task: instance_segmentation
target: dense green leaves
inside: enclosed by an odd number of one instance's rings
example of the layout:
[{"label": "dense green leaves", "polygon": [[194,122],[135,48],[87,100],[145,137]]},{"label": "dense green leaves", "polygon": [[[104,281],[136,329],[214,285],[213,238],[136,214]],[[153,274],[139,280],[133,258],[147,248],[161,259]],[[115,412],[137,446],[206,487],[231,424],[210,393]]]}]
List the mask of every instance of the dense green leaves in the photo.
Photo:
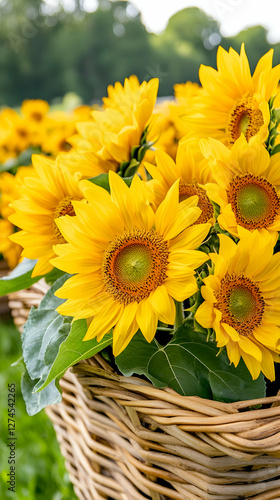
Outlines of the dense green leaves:
[{"label": "dense green leaves", "polygon": [[137,333],[126,349],[116,359],[118,367],[125,376],[130,376],[134,373],[144,375],[153,382],[155,386],[160,387],[169,386],[182,395],[191,396],[195,395],[205,398],[229,402],[257,398],[265,396],[265,387],[263,375],[254,381],[242,360],[236,368],[230,364],[225,351],[220,353],[213,341],[206,342],[206,336],[195,331],[188,325],[183,325],[175,333],[171,341],[162,348],[155,339],[148,345],[141,333]]}]

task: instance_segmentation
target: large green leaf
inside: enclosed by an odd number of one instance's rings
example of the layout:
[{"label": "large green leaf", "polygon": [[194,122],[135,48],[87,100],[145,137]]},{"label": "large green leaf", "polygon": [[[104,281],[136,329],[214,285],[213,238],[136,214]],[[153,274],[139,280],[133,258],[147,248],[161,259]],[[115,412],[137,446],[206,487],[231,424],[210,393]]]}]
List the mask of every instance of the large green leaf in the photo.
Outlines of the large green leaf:
[{"label": "large green leaf", "polygon": [[35,265],[37,261],[28,259],[25,258],[9,275],[1,278],[0,281],[0,297],[16,291],[30,287],[33,284],[40,280],[42,276],[31,278],[32,272]]},{"label": "large green leaf", "polygon": [[254,381],[242,360],[236,369],[229,361],[225,351],[220,353],[213,341],[206,342],[206,336],[193,330],[189,325],[183,325],[175,333],[171,341],[162,348],[155,339],[149,345],[140,333],[136,334],[126,349],[116,359],[117,366],[125,376],[130,376],[134,373],[144,375],[158,387],[169,386],[182,395],[195,396],[228,402],[258,398],[265,396],[265,383],[262,375]]},{"label": "large green leaf", "polygon": [[40,385],[44,382],[57,355],[59,346],[65,339],[70,332],[72,317],[61,316],[55,309],[64,301],[54,296],[54,292],[64,284],[69,275],[65,275],[56,281],[54,285],[49,289],[38,308],[32,308],[30,312],[29,317],[24,327],[22,338],[23,357],[29,375],[34,382],[34,389],[37,384]]},{"label": "large green leaf", "polygon": [[22,377],[21,384],[21,389],[22,393],[26,406],[27,413],[31,416],[35,415],[37,413],[47,406],[53,404],[59,403],[62,399],[60,390],[56,386],[55,380],[44,389],[44,390],[39,393],[33,393],[34,382],[29,375],[26,369],[25,370]]},{"label": "large green leaf", "polygon": [[[44,383],[40,387],[40,390],[44,388],[53,380],[61,377],[67,369],[82,360],[93,356],[112,343],[112,333],[107,333],[99,343],[94,339],[86,341],[83,341],[87,328],[86,319],[72,322],[72,327],[70,333],[65,341],[60,346],[58,354]],[[37,391],[39,387],[36,386]]]},{"label": "large green leaf", "polygon": [[73,321],[71,317],[60,315],[55,309],[64,301],[53,294],[61,287],[70,275],[64,275],[58,279],[48,291],[42,301],[38,309],[32,308],[22,335],[23,356],[27,372],[23,377],[23,393],[28,412],[35,413],[44,407],[59,401],[60,394],[57,387],[58,381],[68,368],[79,361],[92,356],[112,342],[112,334],[107,334],[99,344],[96,340],[83,341],[87,328],[86,320]]}]

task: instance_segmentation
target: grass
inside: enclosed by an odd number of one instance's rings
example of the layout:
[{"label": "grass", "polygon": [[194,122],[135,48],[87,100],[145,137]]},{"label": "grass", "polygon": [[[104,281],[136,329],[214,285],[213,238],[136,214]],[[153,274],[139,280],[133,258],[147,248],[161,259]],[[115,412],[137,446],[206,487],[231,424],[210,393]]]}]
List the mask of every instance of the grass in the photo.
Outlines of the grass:
[{"label": "grass", "polygon": [[[25,404],[22,398],[20,384],[22,368],[21,363],[11,366],[21,355],[21,348],[20,335],[11,321],[6,322],[0,321],[0,361],[1,365],[0,376],[0,406],[1,410],[0,417],[1,438],[0,443],[0,499],[27,500],[73,500],[77,499],[64,464],[64,459],[61,454],[51,422],[43,411],[36,415],[31,417],[26,413]],[[16,388],[15,416],[16,452],[16,492],[8,491],[7,474],[11,470],[8,461],[10,450],[7,446],[8,428],[8,386],[11,382],[15,384]]]}]

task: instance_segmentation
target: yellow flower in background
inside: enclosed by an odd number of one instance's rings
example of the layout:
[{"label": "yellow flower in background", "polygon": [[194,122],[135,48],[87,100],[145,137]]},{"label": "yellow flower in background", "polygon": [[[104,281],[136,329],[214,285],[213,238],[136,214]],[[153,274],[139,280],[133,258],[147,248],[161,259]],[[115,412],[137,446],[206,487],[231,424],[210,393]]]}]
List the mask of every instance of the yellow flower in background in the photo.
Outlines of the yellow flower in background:
[{"label": "yellow flower in background", "polygon": [[269,380],[275,380],[274,362],[280,362],[280,285],[279,281],[280,271],[280,253],[273,254],[275,239],[269,233],[249,232],[240,227],[239,232],[240,241],[237,245],[228,236],[220,235],[220,248],[218,254],[209,254],[214,264],[214,274],[205,278],[201,291],[204,301],[199,307],[195,315],[197,322],[205,328],[214,328],[218,348],[226,347],[229,359],[236,367],[242,357],[254,380],[262,371]]},{"label": "yellow flower in background", "polygon": [[30,120],[36,122],[37,124],[41,122],[47,114],[49,111],[49,104],[45,101],[40,99],[37,99],[33,100],[24,100],[21,106],[21,111],[24,116]]},{"label": "yellow flower in background", "polygon": [[16,158],[25,150],[29,148],[33,148],[56,157],[60,152],[69,151],[73,146],[66,140],[71,136],[77,132],[76,125],[77,121],[91,120],[90,115],[92,108],[89,106],[80,106],[70,112],[49,109],[49,105],[46,101],[39,99],[23,101],[19,114],[15,110],[8,108],[3,109],[0,115],[0,163],[5,163],[8,159]]},{"label": "yellow flower in background", "polygon": [[[92,177],[101,173],[119,169],[122,164],[129,165],[135,148],[140,148],[142,139],[147,127],[150,123],[158,91],[158,79],[153,79],[140,85],[136,76],[125,80],[124,87],[118,81],[115,86],[108,89],[109,97],[104,99],[104,108],[92,111],[92,120],[77,123],[78,134],[68,139],[74,150],[61,158],[62,163],[73,172],[73,165],[78,161],[80,165],[79,170],[84,178]],[[89,173],[92,164],[91,174]]]},{"label": "yellow flower in background", "polygon": [[[124,112],[132,110],[137,111],[136,116],[137,123],[142,127],[147,123],[154,108],[156,100],[158,87],[158,79],[152,79],[148,82],[144,81],[140,84],[138,78],[134,75],[132,75],[128,78],[126,78],[123,86],[120,82],[116,82],[115,85],[109,85],[107,89],[108,97],[103,97],[104,109],[110,108]],[[142,124],[139,120],[142,114]]]},{"label": "yellow flower in background", "polygon": [[276,94],[278,82],[280,77],[280,65],[272,67],[273,49],[269,51],[260,59],[252,76],[250,70],[249,63],[245,51],[244,44],[242,44],[240,55],[230,47],[229,53],[219,46],[217,53],[217,70],[207,66],[201,65],[199,75],[203,91],[192,99],[192,103],[184,119],[189,128],[187,138],[211,137],[220,141],[228,147],[232,146],[243,132],[247,141],[257,134],[260,138],[261,142],[265,142],[268,136],[268,126],[270,121],[269,102],[270,98]]},{"label": "yellow flower in background", "polygon": [[117,174],[109,172],[111,195],[105,190],[86,181],[81,182],[88,204],[73,202],[76,218],[65,217],[57,221],[58,228],[69,244],[55,246],[55,252],[59,256],[51,261],[54,266],[64,271],[74,274],[56,294],[68,300],[58,308],[59,313],[74,316],[74,319],[88,318],[89,326],[84,340],[95,338],[100,341],[104,335],[113,328],[113,351],[115,356],[123,351],[139,328],[148,342],[153,339],[159,320],[172,325],[175,319],[175,300],[182,301],[195,293],[197,288],[194,270],[208,259],[207,254],[193,249],[198,248],[208,233],[211,224],[191,226],[199,216],[201,210],[195,206],[195,200],[187,200],[179,204],[179,180],[174,184],[168,192],[166,197],[155,213],[150,206],[150,195],[145,183],[135,176],[129,189],[125,183]]},{"label": "yellow flower in background", "polygon": [[0,219],[0,254],[2,254],[4,259],[8,265],[9,269],[14,269],[17,265],[19,263],[22,250],[21,246],[17,244],[12,242],[9,237],[14,233],[14,225],[10,222],[8,220]]},{"label": "yellow flower in background", "polygon": [[32,167],[23,167],[18,168],[16,175],[13,175],[8,172],[4,172],[0,174],[0,214],[3,219],[0,219],[0,251],[11,270],[18,264],[22,250],[21,246],[11,241],[10,237],[17,229],[11,222],[7,220],[9,216],[13,214],[15,210],[9,205],[20,197],[20,190],[25,176],[30,176],[35,175]]},{"label": "yellow flower in background", "polygon": [[[174,85],[174,91],[175,99],[163,100],[159,100],[156,105],[154,111],[154,115],[150,130],[150,135],[155,142],[152,149],[164,151],[168,154],[175,160],[180,139],[187,134],[189,130],[182,118],[185,114],[189,106],[190,100],[193,96],[197,95],[201,89],[198,84],[189,81],[183,84],[178,84]],[[154,163],[154,159],[151,151],[147,151],[147,161]]]},{"label": "yellow flower in background", "polygon": [[201,214],[195,223],[198,224],[207,222],[214,223],[214,208],[203,187],[204,184],[213,182],[214,178],[212,176],[211,171],[206,161],[202,159],[199,163],[196,163],[192,154],[191,150],[183,145],[179,145],[175,163],[172,158],[162,151],[156,151],[155,155],[156,161],[156,166],[145,162],[144,165],[153,179],[147,183],[151,185],[155,193],[156,198],[155,202],[157,206],[162,202],[170,188],[176,180],[180,179],[179,186],[179,202],[193,196],[198,196],[198,206],[201,210]]},{"label": "yellow flower in background", "polygon": [[73,200],[80,200],[84,198],[83,194],[79,186],[80,175],[72,176],[67,170],[57,166],[55,162],[47,157],[33,154],[32,161],[36,176],[25,178],[20,190],[21,194],[21,198],[13,202],[11,206],[14,212],[9,218],[10,221],[22,230],[12,235],[10,239],[23,247],[22,256],[32,259],[39,259],[33,271],[33,276],[40,276],[50,271],[54,268],[48,261],[54,256],[53,245],[64,242],[64,239],[54,221],[54,220],[67,214],[70,216],[76,215],[72,203]]},{"label": "yellow flower in background", "polygon": [[272,232],[276,235],[280,228],[280,154],[278,153],[270,157],[266,149],[262,144],[259,137],[252,138],[248,144],[243,134],[230,150],[219,142],[212,139],[201,141],[201,148],[204,155],[208,160],[216,183],[210,183],[205,186],[208,197],[220,206],[220,213],[218,220],[220,227],[238,238],[238,227],[241,226],[251,231],[256,229],[262,234],[266,231]]}]

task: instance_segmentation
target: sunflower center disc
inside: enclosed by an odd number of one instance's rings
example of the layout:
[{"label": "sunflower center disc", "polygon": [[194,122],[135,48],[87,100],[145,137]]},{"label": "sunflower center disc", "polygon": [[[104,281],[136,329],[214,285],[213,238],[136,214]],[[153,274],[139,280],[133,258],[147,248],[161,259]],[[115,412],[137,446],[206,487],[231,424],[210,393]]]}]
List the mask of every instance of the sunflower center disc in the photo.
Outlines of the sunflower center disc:
[{"label": "sunflower center disc", "polygon": [[101,272],[106,291],[113,295],[115,299],[126,305],[132,302],[139,302],[150,295],[158,286],[162,285],[167,276],[168,255],[169,255],[167,242],[155,231],[135,228],[127,231],[122,235],[118,236],[111,242],[104,255]]},{"label": "sunflower center disc", "polygon": [[247,174],[243,176],[236,176],[230,184],[228,194],[228,198],[236,218],[238,224],[248,229],[256,229],[265,228],[274,222],[275,217],[279,212],[280,205],[278,196],[275,188],[266,179],[254,176],[251,174]]},{"label": "sunflower center disc", "polygon": [[237,100],[229,116],[228,124],[227,129],[228,140],[230,145],[234,144],[234,143],[243,132],[247,141],[253,136],[258,133],[262,125],[264,124],[262,112],[258,107],[256,100],[251,95],[247,94]]},{"label": "sunflower center disc", "polygon": [[122,283],[140,284],[147,279],[151,270],[152,261],[151,254],[146,246],[141,245],[137,244],[133,244],[120,251],[116,258],[115,267],[115,272]]},{"label": "sunflower center disc", "polygon": [[256,309],[256,299],[250,290],[244,288],[238,287],[233,289],[230,296],[229,305],[229,310],[236,321],[241,321],[239,322],[245,321],[250,319],[254,316]]},{"label": "sunflower center disc", "polygon": [[217,302],[215,306],[222,314],[222,322],[223,322],[231,326],[242,335],[248,336],[252,330],[261,324],[265,303],[263,298],[257,285],[248,278],[244,276],[226,275],[221,282],[220,292],[217,295]]},{"label": "sunflower center disc", "polygon": [[208,197],[205,190],[199,186],[195,183],[189,184],[183,182],[179,184],[179,203],[190,197],[195,195],[198,196],[198,207],[202,210],[201,214],[195,223],[196,224],[206,223],[210,219],[214,217],[214,210],[213,206]]}]

